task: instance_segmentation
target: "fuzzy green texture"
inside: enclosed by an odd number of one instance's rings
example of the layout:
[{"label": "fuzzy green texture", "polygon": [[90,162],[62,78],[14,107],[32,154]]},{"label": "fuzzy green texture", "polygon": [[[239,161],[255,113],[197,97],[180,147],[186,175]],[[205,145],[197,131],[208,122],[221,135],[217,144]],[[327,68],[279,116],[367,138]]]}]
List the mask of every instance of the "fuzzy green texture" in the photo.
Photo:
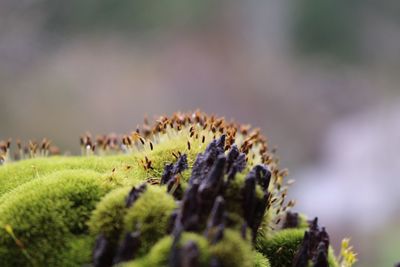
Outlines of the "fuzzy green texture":
[{"label": "fuzzy green texture", "polygon": [[[136,185],[152,177],[160,177],[165,164],[176,161],[172,153],[179,151],[187,154],[190,166],[198,153],[204,150],[206,144],[193,144],[190,151],[186,148],[186,139],[177,135],[161,141],[151,152],[148,148],[128,154],[76,157],[56,156],[47,158],[41,157],[8,163],[0,167],[0,262],[7,266],[44,265],[60,266],[62,255],[71,255],[67,252],[61,253],[69,246],[76,235],[87,234],[87,222],[96,204],[104,194],[113,188]],[[17,238],[26,247],[24,251],[16,245],[16,241],[3,229],[7,225],[11,226]],[[152,162],[153,170],[145,170],[141,163],[145,154]],[[101,222],[94,223],[93,219],[89,224],[93,229],[92,233],[100,229]],[[171,207],[171,197],[167,195],[162,199],[168,199],[166,205]],[[183,174],[183,180],[187,180],[190,172],[186,170]],[[131,220],[140,219],[146,219],[146,217],[141,218],[133,213]],[[102,228],[107,229],[107,218],[104,218]],[[71,257],[72,266],[79,257]],[[144,225],[150,235],[152,227]],[[86,255],[92,251],[82,250],[81,253]],[[109,223],[116,222],[117,215]],[[96,213],[101,213],[100,208]],[[154,208],[158,206],[153,203]]]},{"label": "fuzzy green texture", "polygon": [[[175,162],[174,153],[180,152],[187,155],[189,168],[180,175],[182,188],[186,189],[193,163],[198,153],[203,152],[208,143],[213,137],[213,132],[205,133],[205,142],[193,140],[189,150],[187,144],[187,132],[176,131],[164,136],[155,136],[157,143],[152,150],[147,146],[127,154],[75,157],[58,156],[49,158],[41,157],[8,163],[0,167],[0,265],[5,267],[12,266],[81,266],[92,262],[92,252],[97,234],[102,234],[117,247],[126,233],[139,230],[141,245],[136,258],[131,262],[118,264],[122,266],[139,267],[168,266],[169,259],[173,238],[166,233],[171,214],[178,205],[172,196],[166,192],[166,187],[148,184],[147,189],[133,204],[130,208],[126,208],[125,200],[133,186],[137,186],[150,178],[157,179],[161,177],[165,164]],[[294,255],[303,238],[307,222],[302,216],[300,229],[291,229],[274,232],[268,228],[272,215],[267,212],[260,228],[255,250],[250,240],[251,232],[248,228],[245,241],[241,236],[241,228],[244,222],[242,205],[243,199],[242,190],[246,175],[251,167],[249,163],[243,173],[238,174],[224,193],[228,222],[221,241],[212,246],[201,234],[183,232],[178,246],[182,246],[191,241],[196,243],[200,250],[199,267],[209,266],[211,258],[216,258],[223,267],[290,267]],[[338,267],[330,247],[329,257],[330,267]],[[150,169],[145,169],[142,162],[146,156],[152,163]],[[256,186],[256,197],[260,199],[264,196],[261,186]]]},{"label": "fuzzy green texture", "polygon": [[[31,181],[19,187],[3,196],[3,200],[0,206],[0,225],[10,225],[15,235],[24,245],[29,256],[23,255],[10,234],[6,232],[4,228],[0,228],[0,259],[4,266],[48,265],[57,266],[62,259],[62,253],[55,253],[56,251],[61,252],[68,249],[68,241],[78,236],[86,234],[88,230],[86,223],[98,200],[110,189],[101,182],[98,172],[83,170],[68,170],[54,173],[48,176]],[[75,262],[75,258],[70,258],[71,263]]]},{"label": "fuzzy green texture", "polygon": [[57,171],[68,170],[79,170],[86,169],[95,171],[100,173],[104,173],[108,170],[112,170],[113,166],[118,166],[117,162],[112,159],[108,159],[100,157],[63,157],[59,156],[57,157],[52,157],[46,158],[42,157],[25,160],[13,163],[9,163],[0,168],[0,196],[9,191],[23,184]]},{"label": "fuzzy green texture", "polygon": [[[92,170],[108,176],[110,183],[117,176],[121,185],[128,185],[137,183],[151,177],[160,177],[166,163],[174,162],[176,160],[171,153],[179,151],[188,155],[188,164],[191,166],[195,159],[196,155],[204,150],[208,141],[211,140],[211,135],[206,137],[207,143],[193,143],[190,150],[187,147],[187,139],[182,137],[184,133],[179,133],[172,136],[161,138],[152,152],[148,147],[140,151],[138,150],[129,154],[125,154],[94,156],[73,156],[69,157],[65,156],[39,157],[15,162],[11,162],[6,164],[0,168],[0,196],[25,183],[52,173],[57,171],[68,170]],[[153,170],[144,170],[140,162],[146,155],[152,162]],[[188,180],[190,173],[189,169],[182,174],[184,182]],[[0,197],[0,204],[2,201]]]},{"label": "fuzzy green texture", "polygon": [[141,233],[141,238],[144,242],[141,243],[139,254],[140,255],[147,253],[154,244],[160,239],[167,234],[167,227],[172,213],[176,206],[174,198],[170,195],[166,193],[166,188],[157,186],[148,186],[147,190],[134,203],[127,212],[124,218],[124,232],[131,232],[139,229]]},{"label": "fuzzy green texture", "polygon": [[119,236],[123,229],[124,217],[127,210],[125,201],[128,194],[132,187],[122,187],[112,191],[102,198],[100,202],[96,205],[96,209],[94,210],[88,223],[90,232],[94,237],[100,234],[104,234],[108,241],[116,243],[118,240]]},{"label": "fuzzy green texture", "polygon": [[297,228],[299,228],[308,229],[309,225],[307,216],[304,214],[299,214],[299,223]]},{"label": "fuzzy green texture", "polygon": [[256,245],[258,250],[270,260],[271,267],[292,267],[292,261],[296,253],[299,246],[302,242],[304,235],[304,230],[300,229],[287,229],[278,232],[271,237],[273,238],[262,238],[258,239]]},{"label": "fuzzy green texture", "polygon": [[58,266],[69,267],[73,267],[79,265],[81,266],[86,264],[90,264],[92,255],[92,249],[94,245],[94,239],[90,236],[78,236],[80,237],[71,238],[71,240],[68,240],[67,248],[63,254],[60,258],[60,262]]},{"label": "fuzzy green texture", "polygon": [[[153,247],[148,254],[141,258],[122,265],[122,266],[127,267],[150,267],[155,266],[164,267],[168,267],[170,251],[173,243],[173,239],[171,236],[167,236],[158,241]],[[190,241],[195,243],[198,247],[200,252],[199,263],[199,267],[209,267],[210,258],[209,245],[207,240],[203,236],[193,233],[183,233],[180,241],[178,246],[179,248],[186,244]]]},{"label": "fuzzy green texture", "polygon": [[250,241],[243,240],[239,232],[231,230],[225,230],[223,239],[216,244],[210,247],[210,251],[211,255],[217,258],[220,263],[222,267],[253,267],[253,257],[252,249]]},{"label": "fuzzy green texture", "polygon": [[[227,216],[231,224],[230,227],[240,230],[244,222],[243,217],[243,196],[242,192],[244,183],[245,182],[246,174],[244,173],[237,173],[234,180],[230,182],[229,186],[224,193],[224,197],[226,205]],[[259,201],[263,198],[263,192],[261,186],[257,184],[256,187],[256,196]],[[269,218],[265,218],[264,223],[267,224],[269,223]]]},{"label": "fuzzy green texture", "polygon": [[[272,238],[261,238],[257,239],[256,249],[268,258],[272,267],[291,267],[295,255],[304,237],[304,234],[307,229],[303,228],[303,229],[292,228],[294,229],[286,229],[278,232],[273,235]],[[338,264],[333,252],[333,249],[330,247],[328,251],[328,262],[330,267],[338,267]]]},{"label": "fuzzy green texture", "polygon": [[269,267],[271,266],[268,259],[261,253],[257,251],[253,251],[253,257],[254,267]]}]

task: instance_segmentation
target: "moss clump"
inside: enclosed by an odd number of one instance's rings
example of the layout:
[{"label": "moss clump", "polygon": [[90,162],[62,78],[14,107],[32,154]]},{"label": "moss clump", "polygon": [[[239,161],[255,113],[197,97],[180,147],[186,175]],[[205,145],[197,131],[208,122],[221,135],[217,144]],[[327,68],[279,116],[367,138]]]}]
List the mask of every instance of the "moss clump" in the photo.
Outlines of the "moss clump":
[{"label": "moss clump", "polygon": [[[168,267],[170,262],[170,252],[172,248],[173,244],[173,237],[167,236],[158,241],[153,247],[148,254],[141,258],[122,265],[122,266],[127,267],[152,267],[150,266]],[[193,233],[183,233],[177,247],[179,249],[189,242],[195,243],[199,249],[200,255],[198,262],[198,267],[208,267],[210,263],[210,258],[209,245],[207,240],[203,236]]]},{"label": "moss clump", "polygon": [[[318,261],[333,267],[339,266],[329,245],[329,237],[324,228],[320,229],[316,218],[311,225],[304,216],[288,212],[295,202],[287,200],[289,182],[283,181],[288,172],[279,169],[278,160],[259,131],[224,119],[197,112],[191,114],[176,113],[171,117],[161,117],[152,125],[145,123],[143,129],[121,136],[111,135],[92,138],[89,134],[81,137],[82,157],[51,156],[50,142],[44,139],[41,145],[31,141],[27,147],[17,142],[19,162],[12,162],[11,142],[0,142],[0,266],[76,266],[89,265],[95,267],[112,266],[151,267],[155,266],[290,267],[295,262],[297,267],[307,267]],[[355,256],[347,242],[346,248],[342,250],[343,265],[351,266],[355,261]]]},{"label": "moss clump", "polygon": [[23,184],[52,173],[55,172],[65,170],[85,170],[83,169],[92,170],[101,173],[105,173],[106,171],[110,171],[114,168],[119,165],[117,161],[112,158],[108,159],[100,157],[65,157],[55,156],[47,158],[42,157],[24,160],[19,162],[12,162],[0,168],[0,196]]},{"label": "moss clump", "polygon": [[278,232],[271,237],[273,238],[264,238],[257,240],[257,249],[264,255],[268,258],[272,267],[291,267],[293,259],[303,239],[304,235],[304,230],[298,229],[287,229]]},{"label": "moss clump", "polygon": [[[48,265],[59,266],[59,262],[63,260],[61,252],[67,250],[69,241],[75,237],[87,234],[86,222],[99,199],[107,192],[108,188],[103,185],[97,171],[73,170],[71,171],[61,171],[25,184],[3,196],[3,201],[0,206],[0,225],[9,225],[18,241],[14,240],[11,234],[3,228],[0,229],[0,259],[3,266],[25,266],[34,263],[38,265]],[[69,258],[70,263],[75,263],[76,258]]]},{"label": "moss clump", "polygon": [[139,253],[140,256],[149,251],[152,246],[161,238],[167,234],[167,229],[171,214],[176,207],[175,201],[172,196],[166,193],[166,187],[149,187],[129,209],[124,218],[124,232],[131,232],[139,230],[141,234],[141,240],[143,240]]},{"label": "moss clump", "polygon": [[100,234],[104,234],[107,239],[111,242],[117,242],[119,238],[121,231],[123,230],[124,218],[127,210],[125,200],[128,194],[132,187],[124,187],[113,190],[101,199],[96,206],[95,210],[94,210],[88,223],[90,232],[94,237]]},{"label": "moss clump", "polygon": [[[286,229],[278,232],[273,235],[272,238],[263,238],[259,239],[256,246],[259,252],[260,252],[268,258],[272,267],[289,267],[293,266],[293,260],[303,240],[305,231],[308,229]],[[330,246],[327,260],[330,267],[337,267],[338,264],[333,252],[333,250]]]},{"label": "moss clump", "polygon": [[66,249],[62,253],[60,257],[60,261],[58,266],[69,267],[73,267],[78,265],[80,266],[92,263],[91,262],[91,250],[94,244],[94,239],[90,236],[85,236],[80,236],[72,238],[69,240],[67,240]]},{"label": "moss clump", "polygon": [[257,251],[253,251],[253,257],[254,267],[270,267],[270,265],[269,261],[264,255]]},{"label": "moss clump", "polygon": [[210,247],[210,252],[212,256],[216,258],[222,267],[253,267],[254,265],[253,253],[252,250],[251,243],[243,239],[238,232],[230,230],[226,230],[222,240],[216,244]]}]

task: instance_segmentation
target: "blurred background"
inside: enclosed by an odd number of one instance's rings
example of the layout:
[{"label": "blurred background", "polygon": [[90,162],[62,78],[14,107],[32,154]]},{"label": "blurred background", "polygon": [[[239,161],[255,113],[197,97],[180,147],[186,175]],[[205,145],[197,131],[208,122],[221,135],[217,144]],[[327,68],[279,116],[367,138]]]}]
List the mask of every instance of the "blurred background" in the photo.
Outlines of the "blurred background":
[{"label": "blurred background", "polygon": [[319,218],[331,234],[333,245],[338,248],[341,238],[350,236],[360,259],[357,267],[391,266],[400,259],[400,178],[400,41],[400,2],[395,0],[363,1],[330,0],[202,1],[176,0],[163,1],[61,0],[0,0],[0,139],[11,137],[22,139],[48,137],[63,150],[78,154],[79,148],[78,136],[88,130],[93,133],[128,132],[141,123],[144,115],[170,114],[176,110],[189,111],[197,108],[260,127],[278,149],[282,166],[289,168],[291,178],[298,180],[291,190],[291,195],[298,200],[297,210]]}]

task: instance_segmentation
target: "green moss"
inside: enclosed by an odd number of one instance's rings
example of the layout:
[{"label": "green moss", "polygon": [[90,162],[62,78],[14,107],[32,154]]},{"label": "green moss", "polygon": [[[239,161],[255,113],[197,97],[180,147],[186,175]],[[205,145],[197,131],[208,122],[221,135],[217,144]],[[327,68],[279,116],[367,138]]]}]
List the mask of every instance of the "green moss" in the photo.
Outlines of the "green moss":
[{"label": "green moss", "polygon": [[[268,258],[272,267],[292,267],[292,261],[304,237],[304,233],[307,229],[286,229],[276,233],[270,238],[261,238],[257,239],[256,248],[264,255]],[[328,257],[329,266],[334,267],[338,267],[332,248],[329,248],[329,252]]]},{"label": "green moss", "polygon": [[234,180],[232,180],[224,193],[224,195],[226,206],[227,211],[233,213],[243,215],[243,208],[242,204],[243,198],[242,191],[244,183],[245,175],[240,173],[236,175]]},{"label": "green moss", "polygon": [[231,230],[227,230],[224,232],[224,236],[222,240],[216,244],[210,247],[210,252],[213,257],[217,258],[220,263],[222,267],[253,267],[253,254],[252,250],[251,245],[248,241],[243,240],[239,232]]},{"label": "green moss", "polygon": [[298,228],[308,229],[307,228],[309,227],[308,220],[307,216],[304,214],[299,214],[299,223]]},{"label": "green moss", "polygon": [[121,267],[151,267],[148,262],[146,256],[145,258],[135,259],[137,260],[122,263],[117,266]]},{"label": "green moss", "polygon": [[[272,207],[265,214],[257,235],[255,251],[250,239],[251,230],[247,229],[247,240],[242,240],[243,212],[243,187],[246,175],[253,165],[261,162],[268,157],[269,164],[275,169],[276,160],[273,155],[261,155],[261,150],[267,147],[262,136],[244,134],[246,127],[234,124],[224,125],[224,128],[213,128],[218,122],[214,117],[202,119],[195,113],[196,120],[204,120],[205,124],[187,123],[181,124],[181,114],[176,114],[174,119],[164,125],[161,132],[156,132],[146,138],[128,143],[118,152],[112,148],[98,151],[101,156],[67,157],[61,156],[47,158],[41,157],[15,162],[6,162],[0,169],[0,266],[75,266],[90,265],[95,239],[98,234],[104,234],[115,248],[127,232],[140,231],[140,247],[133,261],[117,265],[136,267],[168,266],[173,238],[167,234],[171,213],[177,208],[177,204],[172,196],[167,193],[165,186],[149,185],[161,177],[165,165],[176,161],[176,154],[187,154],[189,169],[180,174],[182,190],[187,188],[192,166],[198,153],[203,152],[211,140],[219,136],[222,131],[234,138],[239,148],[244,141],[252,140],[245,171],[237,175],[224,192],[226,223],[222,240],[211,246],[202,234],[204,229],[198,233],[182,233],[178,247],[186,245],[188,241],[194,241],[200,250],[199,267],[209,266],[211,259],[217,259],[221,266],[230,267],[280,267],[291,266],[293,258],[308,226],[306,218],[301,215],[299,228],[280,231],[270,230],[271,220],[275,220],[277,209]],[[130,208],[125,208],[125,200],[131,188],[146,181],[149,182],[147,189],[133,204]],[[330,247],[328,258],[331,267],[339,267]],[[258,184],[255,191],[257,199],[262,199],[265,194]],[[272,190],[275,186],[273,180],[269,187],[273,198],[277,193]],[[184,119],[191,122],[192,115]]]},{"label": "green moss", "polygon": [[[35,264],[43,266],[58,266],[63,251],[67,250],[69,241],[75,237],[87,233],[86,223],[96,203],[109,189],[103,184],[97,172],[84,170],[70,170],[57,172],[51,175],[29,182],[6,194],[0,206],[0,248],[0,262],[5,266],[22,266]],[[25,255],[10,234],[3,229],[5,225],[11,226],[16,237],[25,246]],[[72,257],[71,262],[75,261]]]},{"label": "green moss", "polygon": [[334,251],[332,247],[329,247],[328,252],[328,262],[330,267],[339,267],[339,265],[336,258],[334,254]]},{"label": "green moss", "polygon": [[71,238],[71,240],[68,240],[64,254],[60,257],[60,261],[59,266],[68,267],[80,266],[91,263],[92,249],[94,245],[94,239],[89,236],[80,236],[75,238]]},{"label": "green moss", "polygon": [[[64,156],[42,157],[24,160],[17,162],[11,162],[6,164],[0,168],[0,197],[5,193],[25,183],[56,171],[65,170],[82,169],[93,170],[100,173],[124,177],[140,181],[150,177],[160,177],[165,164],[176,160],[171,152],[177,153],[179,151],[188,155],[188,161],[191,166],[194,161],[196,155],[204,149],[206,145],[198,141],[192,145],[190,150],[187,149],[186,138],[183,138],[183,133],[174,136],[161,140],[159,144],[155,145],[153,152],[146,148],[142,151],[137,151],[132,154],[126,154],[98,156],[80,156],[68,157]],[[145,155],[152,161],[153,170],[145,170],[141,165],[140,159],[144,159]],[[182,175],[185,181],[189,178],[191,172],[187,171]]]},{"label": "green moss", "polygon": [[150,186],[129,209],[126,214],[124,220],[124,232],[132,232],[139,228],[141,235],[141,240],[143,240],[139,254],[140,255],[147,253],[154,244],[167,233],[167,229],[171,214],[176,207],[176,204],[172,196],[166,193],[166,187]]},{"label": "green moss", "polygon": [[[165,267],[169,266],[169,259],[171,248],[174,239],[170,236],[168,236],[163,238],[156,243],[148,254],[142,258],[135,260],[123,265],[125,267],[150,267],[152,266]],[[183,233],[180,241],[178,247],[184,246],[187,242],[191,241],[196,243],[198,247],[200,252],[199,263],[199,267],[209,267],[210,258],[208,241],[202,236],[194,233]]]},{"label": "green moss", "polygon": [[7,164],[0,168],[0,196],[16,187],[32,180],[54,172],[63,170],[84,169],[93,170],[100,173],[113,170],[111,169],[117,165],[114,160],[100,157],[66,157],[58,156],[60,157],[40,158],[35,158]]},{"label": "green moss", "polygon": [[269,261],[264,255],[257,251],[253,251],[253,257],[254,267],[270,267],[270,265]]},{"label": "green moss", "polygon": [[124,216],[127,210],[125,200],[131,189],[131,187],[122,187],[112,191],[102,198],[100,202],[96,204],[96,209],[94,210],[88,223],[90,232],[93,236],[97,236],[99,234],[104,234],[109,241],[117,242],[120,234],[123,228],[123,224]]},{"label": "green moss", "polygon": [[270,238],[258,238],[256,246],[259,251],[268,258],[272,267],[291,267],[293,258],[296,253],[298,248],[302,241],[304,236],[304,230],[298,229],[286,229],[276,233]]}]

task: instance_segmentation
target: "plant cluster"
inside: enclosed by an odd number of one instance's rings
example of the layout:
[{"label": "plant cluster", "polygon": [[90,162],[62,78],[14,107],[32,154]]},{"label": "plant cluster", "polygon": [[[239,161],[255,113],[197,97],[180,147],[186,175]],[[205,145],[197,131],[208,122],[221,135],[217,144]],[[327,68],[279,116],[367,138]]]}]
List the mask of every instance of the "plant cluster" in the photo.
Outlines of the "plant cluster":
[{"label": "plant cluster", "polygon": [[13,161],[11,152],[12,146],[10,141],[0,144],[0,259],[2,266],[129,266],[142,267],[159,266],[182,267],[196,266],[229,267],[255,266],[260,267],[348,267],[356,263],[356,257],[347,239],[343,241],[340,255],[334,255],[326,229],[319,226],[317,217],[310,221],[303,215],[291,211],[296,202],[287,198],[287,192],[292,180],[286,181],[287,171],[279,168],[275,150],[269,147],[265,137],[256,129],[199,112],[188,114],[177,113],[170,117],[162,116],[151,125],[146,119],[142,128],[125,135],[108,135],[93,137],[88,133],[80,137],[82,156],[57,156],[58,151],[46,139],[41,143],[29,142],[25,148],[19,141]]}]

